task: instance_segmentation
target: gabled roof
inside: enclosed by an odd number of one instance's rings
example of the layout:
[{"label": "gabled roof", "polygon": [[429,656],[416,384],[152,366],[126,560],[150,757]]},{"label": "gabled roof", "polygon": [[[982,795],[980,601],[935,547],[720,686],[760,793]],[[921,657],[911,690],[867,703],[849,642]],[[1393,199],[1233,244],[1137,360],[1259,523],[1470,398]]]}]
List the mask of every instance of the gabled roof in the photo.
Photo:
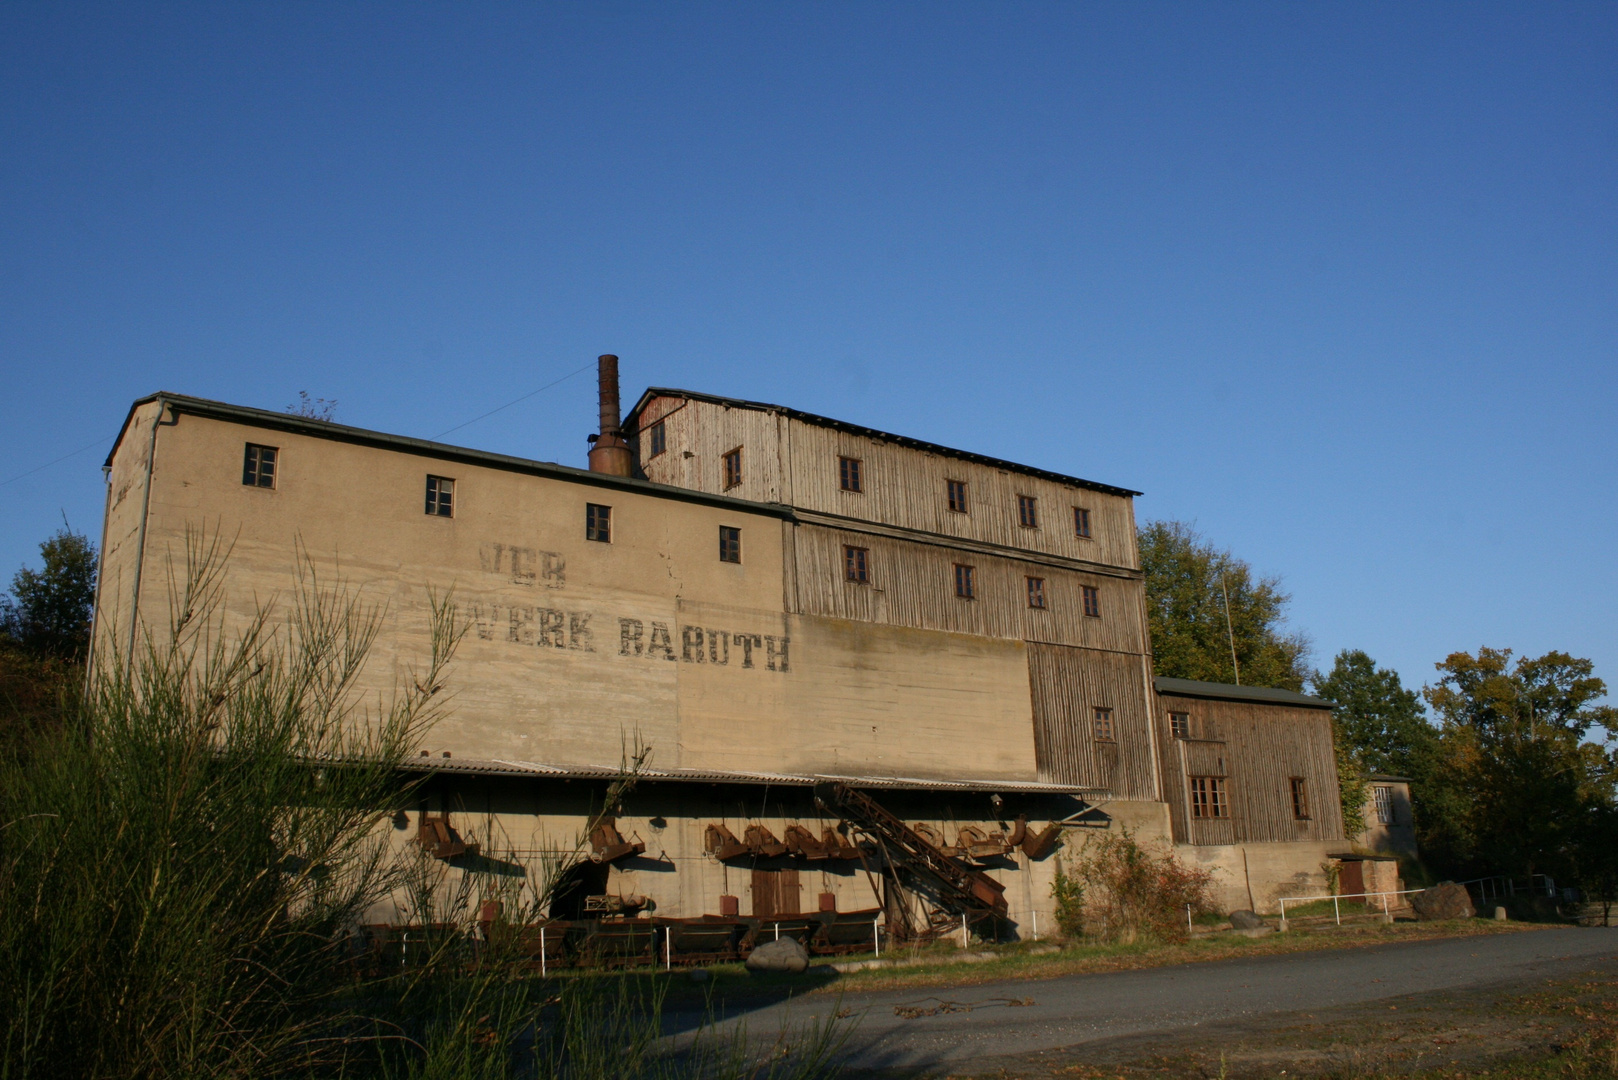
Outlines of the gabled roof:
[{"label": "gabled roof", "polygon": [[236,405],[161,391],[134,401],[105,462],[109,467],[127,433],[137,408],[160,399],[177,415],[194,415],[230,422],[458,462],[670,498],[791,519],[793,511],[779,504],[763,503],[566,466],[370,430],[273,411]]},{"label": "gabled roof", "polygon": [[1154,683],[1157,693],[1167,695],[1311,708],[1332,709],[1334,705],[1325,699],[1288,690],[1263,687],[1252,687],[1155,676]]},{"label": "gabled roof", "polygon": [[1142,492],[1074,477],[1038,468],[857,425],[783,406],[671,388],[650,387],[641,396],[625,418],[625,428],[632,431],[638,428],[638,416],[651,399],[658,397],[684,398],[730,407],[777,413],[808,424],[835,429],[859,436],[888,442],[937,455],[951,457],[998,469],[1020,473],[1057,483],[1124,497],[1140,496]]}]

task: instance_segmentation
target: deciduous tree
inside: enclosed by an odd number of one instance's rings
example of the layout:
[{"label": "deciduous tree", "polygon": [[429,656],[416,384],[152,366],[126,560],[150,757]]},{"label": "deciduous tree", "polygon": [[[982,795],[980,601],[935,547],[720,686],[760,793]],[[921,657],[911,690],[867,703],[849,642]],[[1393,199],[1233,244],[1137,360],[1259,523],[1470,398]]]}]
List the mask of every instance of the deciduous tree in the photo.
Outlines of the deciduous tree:
[{"label": "deciduous tree", "polygon": [[87,649],[95,595],[96,549],[85,536],[64,527],[40,545],[43,567],[37,571],[24,567],[14,576],[9,597],[0,597],[0,633],[32,654],[73,660],[82,657]]},{"label": "deciduous tree", "polygon": [[1290,598],[1276,577],[1257,577],[1246,562],[1210,543],[1185,522],[1157,521],[1142,527],[1138,538],[1147,591],[1149,621],[1156,674],[1162,676],[1296,690],[1302,690],[1308,671],[1309,642],[1305,634],[1288,629],[1285,610]]}]

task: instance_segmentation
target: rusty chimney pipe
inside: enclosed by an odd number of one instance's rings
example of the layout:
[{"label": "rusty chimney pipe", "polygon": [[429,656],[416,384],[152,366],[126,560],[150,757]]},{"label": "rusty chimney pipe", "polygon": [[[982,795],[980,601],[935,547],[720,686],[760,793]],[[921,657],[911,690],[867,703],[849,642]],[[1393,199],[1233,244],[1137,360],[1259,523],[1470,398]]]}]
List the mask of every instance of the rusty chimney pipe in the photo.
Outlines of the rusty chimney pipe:
[{"label": "rusty chimney pipe", "polygon": [[618,356],[609,354],[599,356],[599,434],[590,436],[589,470],[620,476],[632,476],[632,455],[621,429],[618,371]]}]

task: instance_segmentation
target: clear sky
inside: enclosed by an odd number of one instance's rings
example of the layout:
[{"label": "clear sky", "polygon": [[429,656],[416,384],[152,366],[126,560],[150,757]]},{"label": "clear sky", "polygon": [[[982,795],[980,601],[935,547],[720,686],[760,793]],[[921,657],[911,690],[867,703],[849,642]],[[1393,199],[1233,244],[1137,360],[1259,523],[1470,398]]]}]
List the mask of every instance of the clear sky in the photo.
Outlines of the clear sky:
[{"label": "clear sky", "polygon": [[[607,350],[622,355],[627,397],[652,383],[770,401],[1144,491],[1139,516],[1184,519],[1286,585],[1323,666],[1339,648],[1360,646],[1419,686],[1448,651],[1488,645],[1586,655],[1618,683],[1614,403],[1618,366],[1618,5],[1604,4],[566,4],[8,4],[0,5],[0,365],[9,394],[0,440],[0,583],[62,519],[98,538],[104,497],[99,464],[132,399],[159,388],[279,410],[303,391],[337,400],[339,421],[428,438],[568,374]],[[585,373],[447,437],[469,446],[582,465],[593,418],[593,380]]]}]

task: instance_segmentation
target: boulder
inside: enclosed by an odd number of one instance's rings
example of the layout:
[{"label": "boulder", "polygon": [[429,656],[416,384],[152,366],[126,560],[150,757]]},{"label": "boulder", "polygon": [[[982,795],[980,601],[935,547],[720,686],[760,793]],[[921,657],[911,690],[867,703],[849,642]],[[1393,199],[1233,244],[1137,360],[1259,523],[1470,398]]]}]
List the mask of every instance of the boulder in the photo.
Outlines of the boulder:
[{"label": "boulder", "polygon": [[755,972],[778,972],[796,974],[804,972],[809,967],[809,956],[803,945],[793,938],[784,937],[779,939],[766,942],[754,948],[746,960],[747,970]]},{"label": "boulder", "polygon": [[1238,910],[1230,913],[1229,918],[1233,929],[1240,930],[1253,930],[1265,927],[1262,919],[1251,910]]},{"label": "boulder", "polygon": [[1411,896],[1410,903],[1418,918],[1424,921],[1470,918],[1476,914],[1468,893],[1464,886],[1451,882],[1444,882]]}]

